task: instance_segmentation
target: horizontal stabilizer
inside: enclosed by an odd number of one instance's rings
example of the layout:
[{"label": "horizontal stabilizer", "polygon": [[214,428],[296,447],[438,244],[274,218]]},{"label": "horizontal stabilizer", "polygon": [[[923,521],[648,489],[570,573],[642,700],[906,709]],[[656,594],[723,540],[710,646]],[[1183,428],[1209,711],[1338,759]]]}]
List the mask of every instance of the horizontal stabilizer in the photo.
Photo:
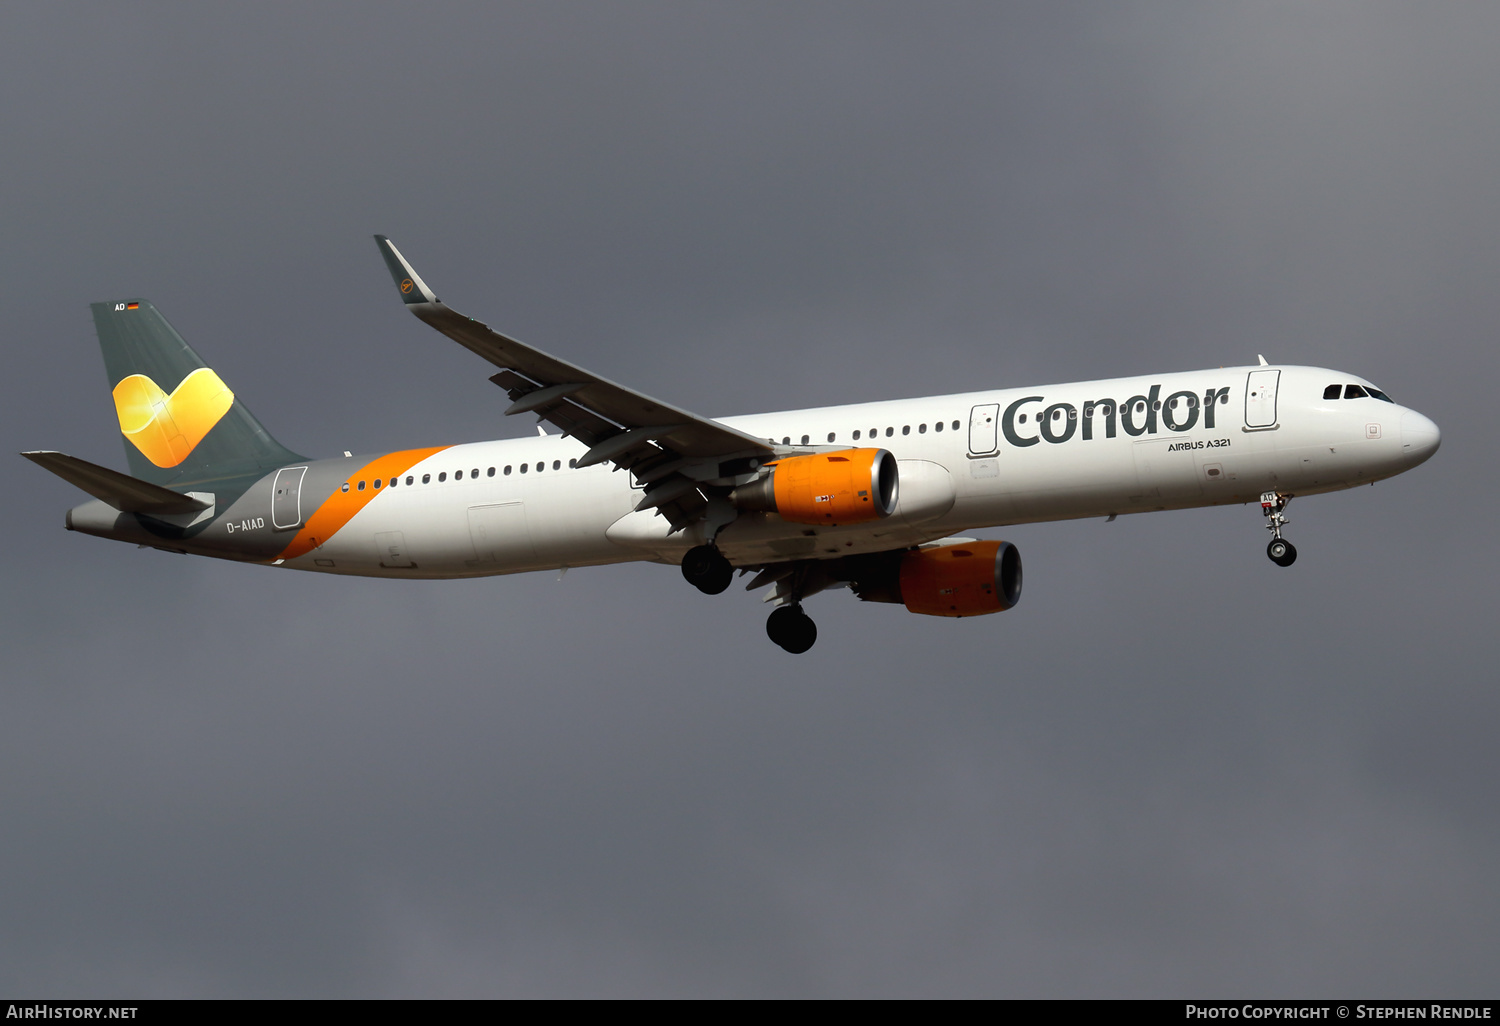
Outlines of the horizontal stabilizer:
[{"label": "horizontal stabilizer", "polygon": [[33,451],[19,454],[122,512],[167,515],[193,513],[207,508],[209,504],[198,499],[56,451]]}]

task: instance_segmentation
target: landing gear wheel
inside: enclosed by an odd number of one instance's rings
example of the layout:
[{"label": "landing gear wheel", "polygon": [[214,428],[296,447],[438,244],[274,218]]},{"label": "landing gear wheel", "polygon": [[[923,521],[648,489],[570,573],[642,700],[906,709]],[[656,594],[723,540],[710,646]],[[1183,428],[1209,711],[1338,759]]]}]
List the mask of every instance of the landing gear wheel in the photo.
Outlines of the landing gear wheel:
[{"label": "landing gear wheel", "polygon": [[1294,545],[1285,539],[1275,538],[1267,545],[1267,554],[1271,561],[1282,567],[1290,566],[1296,561],[1297,551]]},{"label": "landing gear wheel", "polygon": [[712,545],[700,545],[692,549],[684,556],[681,566],[683,577],[705,594],[719,594],[727,589],[732,580],[733,568],[726,558]]},{"label": "landing gear wheel", "polygon": [[809,650],[817,639],[817,629],[813,620],[805,614],[799,606],[781,606],[771,612],[766,624],[767,635],[776,644],[792,654],[800,654]]},{"label": "landing gear wheel", "polygon": [[1272,532],[1272,539],[1267,548],[1267,554],[1271,561],[1282,567],[1293,565],[1297,555],[1296,548],[1282,537],[1282,529],[1289,521],[1283,512],[1293,496],[1274,491],[1269,491],[1261,494],[1261,505],[1263,514],[1266,518],[1266,528]]}]

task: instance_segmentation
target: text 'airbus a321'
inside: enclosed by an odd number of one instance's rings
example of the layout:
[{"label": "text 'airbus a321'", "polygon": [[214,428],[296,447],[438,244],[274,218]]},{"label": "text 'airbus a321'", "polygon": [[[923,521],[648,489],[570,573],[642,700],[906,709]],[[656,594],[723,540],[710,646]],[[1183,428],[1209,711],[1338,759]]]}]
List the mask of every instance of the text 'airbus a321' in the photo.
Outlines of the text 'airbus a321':
[{"label": "text 'airbus a321'", "polygon": [[911,612],[956,618],[1005,611],[1021,597],[1022,563],[1013,544],[959,537],[963,531],[1034,522],[1259,501],[1272,536],[1267,555],[1282,567],[1297,554],[1281,534],[1289,499],[1388,479],[1427,460],[1440,446],[1437,425],[1354,374],[1312,367],[1261,365],[869,403],[714,420],[663,403],[504,336],[442,304],[387,238],[375,237],[409,311],[501,370],[490,378],[510,396],[507,414],[534,414],[561,433],[319,460],[305,459],[279,445],[151,304],[138,299],[91,306],[131,470],[130,476],[54,451],[22,454],[95,497],[66,514],[70,530],[163,549],[318,572],[397,578],[460,578],[643,560],[679,565],[685,579],[707,594],[724,592],[736,570],[755,573],[748,588],[771,587],[767,634],[788,652],[805,652],[817,637],[802,602],[819,591],[844,585],[865,601],[903,603]]}]

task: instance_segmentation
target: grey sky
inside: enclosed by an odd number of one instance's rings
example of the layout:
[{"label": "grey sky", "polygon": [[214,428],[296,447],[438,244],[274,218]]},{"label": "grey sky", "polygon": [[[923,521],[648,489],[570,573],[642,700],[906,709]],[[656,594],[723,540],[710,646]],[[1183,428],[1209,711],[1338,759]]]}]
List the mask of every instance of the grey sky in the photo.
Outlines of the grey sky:
[{"label": "grey sky", "polygon": [[766,642],[758,595],[700,596],[670,568],[646,565],[436,584],[329,579],[140,551],[61,530],[76,491],[13,456],[0,627],[0,991],[13,994],[324,996],[517,995],[1494,996],[1500,918],[1493,425],[1500,225],[1500,9],[1360,4],[722,5],[9,5],[0,12],[0,272],[9,373],[0,376],[0,430],[10,449],[54,448],[124,467],[87,303],[137,294],[152,299],[285,445],[315,456],[515,435],[484,363],[403,313],[369,236],[389,233],[446,302],[595,371],[710,415],[1272,360],[1347,368],[1438,421],[1444,448],[1428,465],[1383,485],[1293,503],[1294,569],[1269,565],[1257,509],[1203,510],[1010,529],[1028,569],[1023,603],[1005,615],[948,623],[830,593],[811,601],[819,647],[793,659]]}]

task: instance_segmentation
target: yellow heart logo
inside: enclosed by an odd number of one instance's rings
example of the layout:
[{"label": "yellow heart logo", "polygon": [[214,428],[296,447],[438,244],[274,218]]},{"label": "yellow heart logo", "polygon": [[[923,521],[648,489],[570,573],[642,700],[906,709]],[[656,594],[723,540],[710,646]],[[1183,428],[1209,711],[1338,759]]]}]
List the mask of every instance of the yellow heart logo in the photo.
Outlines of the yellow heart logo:
[{"label": "yellow heart logo", "polygon": [[169,396],[150,377],[140,374],[130,375],[117,384],[112,392],[121,430],[127,439],[157,467],[170,468],[180,465],[231,407],[235,396],[213,370],[200,367],[183,379]]}]

